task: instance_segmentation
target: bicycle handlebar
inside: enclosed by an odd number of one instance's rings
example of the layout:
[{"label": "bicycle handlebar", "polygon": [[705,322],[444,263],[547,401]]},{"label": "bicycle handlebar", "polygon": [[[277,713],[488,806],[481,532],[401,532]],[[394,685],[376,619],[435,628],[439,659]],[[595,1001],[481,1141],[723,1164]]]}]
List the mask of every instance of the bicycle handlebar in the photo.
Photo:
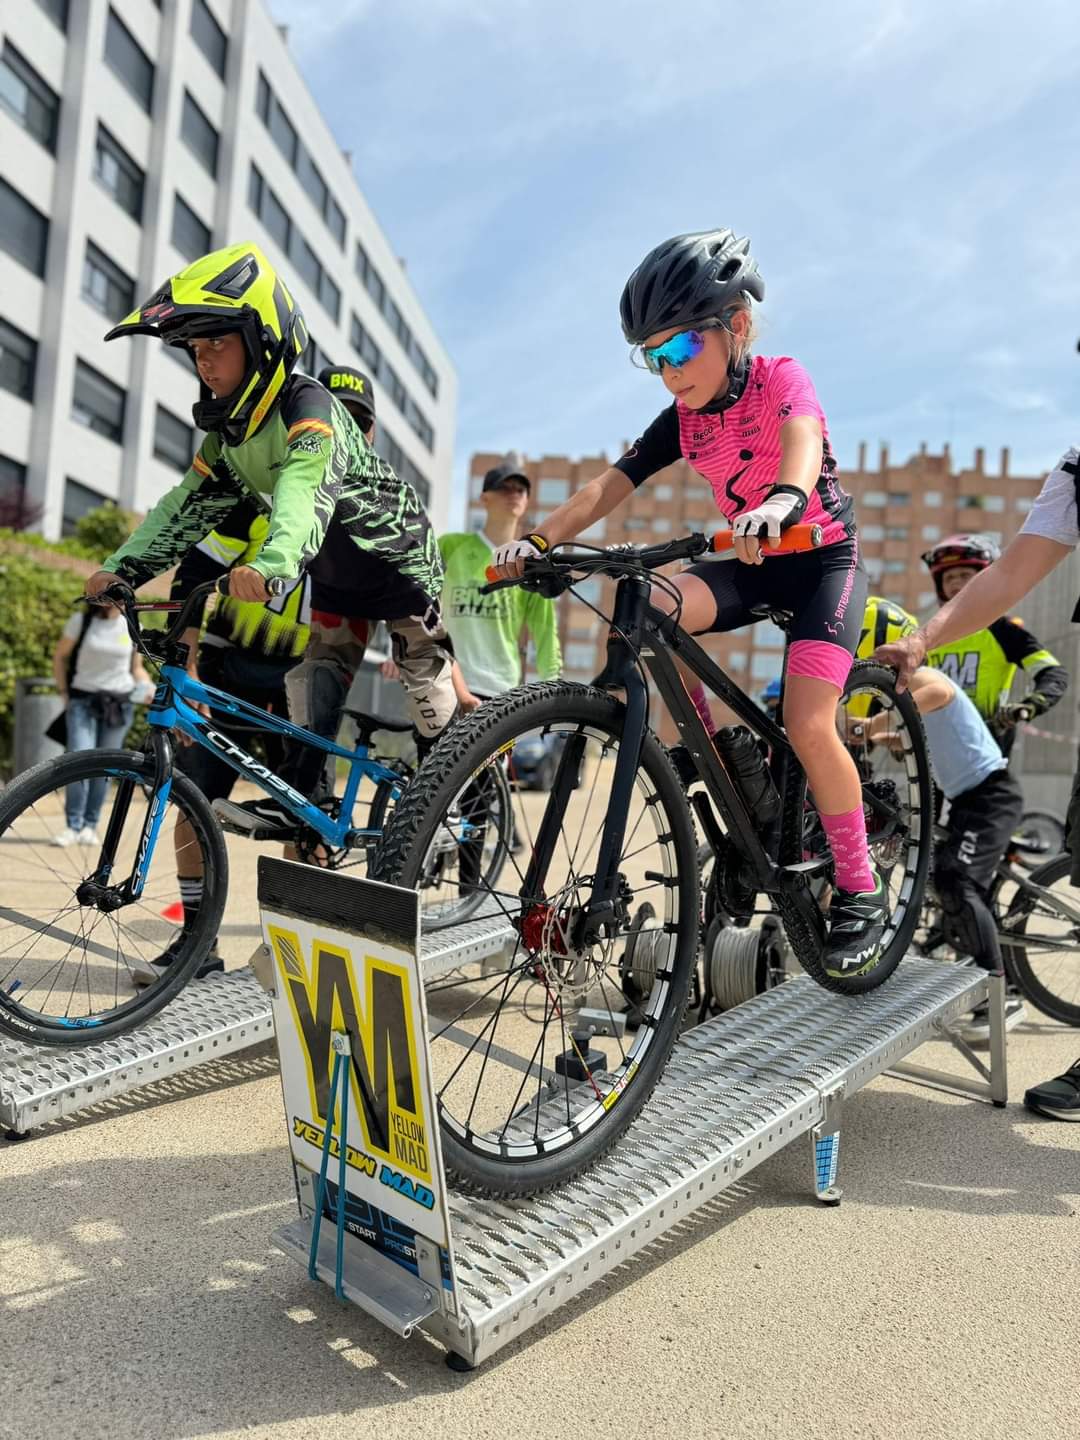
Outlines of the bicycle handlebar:
[{"label": "bicycle handlebar", "polygon": [[[193,617],[206,597],[212,592],[226,597],[229,593],[229,574],[225,573],[215,579],[194,587],[182,601],[138,601],[132,588],[127,582],[118,578],[95,597],[81,596],[82,601],[107,600],[116,605],[124,616],[134,645],[144,657],[157,661],[147,647],[145,637],[136,618],[141,611],[157,611],[176,614],[175,621],[160,635],[165,644],[173,643],[183,631],[190,628]],[[282,577],[272,577],[264,582],[271,598],[276,598],[286,593],[290,583]]]},{"label": "bicycle handlebar", "polygon": [[[569,572],[623,574],[635,569],[652,570],[676,561],[695,559],[710,551],[717,552],[731,549],[734,542],[733,531],[723,529],[710,537],[698,532],[674,540],[643,546],[624,544],[607,547],[601,551],[571,551],[557,545],[548,555],[526,560],[524,572],[521,577],[501,578],[493,566],[487,567],[485,574],[489,583],[482,588],[482,594],[520,584],[537,584],[543,577],[566,576]],[[771,553],[798,553],[818,548],[822,540],[822,530],[819,524],[792,525],[782,533],[775,545],[761,546]]]}]

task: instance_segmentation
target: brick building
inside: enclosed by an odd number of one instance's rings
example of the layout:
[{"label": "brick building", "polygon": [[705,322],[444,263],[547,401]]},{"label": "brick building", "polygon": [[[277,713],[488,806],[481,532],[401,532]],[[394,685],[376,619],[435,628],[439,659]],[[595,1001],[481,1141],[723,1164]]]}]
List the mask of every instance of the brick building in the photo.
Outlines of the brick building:
[{"label": "brick building", "polygon": [[[987,471],[983,449],[976,450],[972,467],[954,471],[949,448],[932,455],[925,446],[901,465],[891,464],[887,446],[881,446],[876,467],[867,469],[865,444],[860,446],[858,467],[842,474],[842,483],[854,496],[872,592],[884,593],[922,617],[936,606],[936,596],[920,556],[934,541],[956,531],[982,531],[1007,544],[1019,528],[1044,477],[1022,477],[1009,474],[1009,453],[1003,449],[994,474]],[[709,532],[717,527],[718,513],[710,485],[682,461],[654,475],[621,509],[581,539],[594,544],[637,543],[696,530]],[[729,635],[709,637],[705,643],[720,665],[753,695],[781,671],[784,635],[768,622]],[[531,480],[533,504],[526,522],[540,529],[547,514],[611,462],[602,454],[574,461],[562,455],[526,459],[523,468]],[[565,675],[573,680],[588,681],[601,667],[606,626],[571,596],[559,601]],[[478,501],[483,474],[506,457],[482,452],[473,456],[470,469],[468,526],[481,529],[485,514]],[[608,615],[609,582],[588,581],[580,591]]]}]

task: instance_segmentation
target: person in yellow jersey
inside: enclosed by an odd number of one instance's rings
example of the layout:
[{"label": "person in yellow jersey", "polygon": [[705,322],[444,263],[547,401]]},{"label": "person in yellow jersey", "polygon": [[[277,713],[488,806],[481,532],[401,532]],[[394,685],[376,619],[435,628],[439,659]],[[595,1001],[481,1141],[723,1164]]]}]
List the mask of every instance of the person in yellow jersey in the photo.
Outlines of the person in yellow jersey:
[{"label": "person in yellow jersey", "polygon": [[[1068,674],[1053,654],[1038,641],[1017,616],[1005,615],[976,633],[932,648],[927,656],[928,664],[943,671],[967,693],[990,729],[1007,759],[1015,742],[1016,724],[1030,721],[1056,705],[1068,688]],[[979,573],[999,558],[1000,548],[989,535],[967,533],[948,536],[921,556],[932,576],[939,601],[943,604],[958,594]],[[1028,694],[1014,700],[1010,691],[1019,668],[1032,680]]]}]

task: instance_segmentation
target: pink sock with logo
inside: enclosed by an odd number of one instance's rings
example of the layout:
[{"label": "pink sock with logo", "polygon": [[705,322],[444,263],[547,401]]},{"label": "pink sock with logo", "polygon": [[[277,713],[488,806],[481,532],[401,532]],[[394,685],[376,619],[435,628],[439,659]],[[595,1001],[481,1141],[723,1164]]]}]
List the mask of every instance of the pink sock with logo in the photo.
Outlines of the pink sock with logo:
[{"label": "pink sock with logo", "polygon": [[826,815],[819,812],[834,861],[835,874],[838,887],[850,892],[868,892],[874,890],[876,882],[869,861],[864,809],[861,804],[850,811],[839,815]]}]

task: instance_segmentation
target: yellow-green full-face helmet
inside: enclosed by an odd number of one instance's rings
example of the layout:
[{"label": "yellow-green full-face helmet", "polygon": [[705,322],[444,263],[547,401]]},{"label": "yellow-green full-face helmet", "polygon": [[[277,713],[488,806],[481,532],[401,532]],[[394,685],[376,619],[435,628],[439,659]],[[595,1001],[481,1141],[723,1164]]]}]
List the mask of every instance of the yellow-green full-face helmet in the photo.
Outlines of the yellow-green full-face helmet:
[{"label": "yellow-green full-face helmet", "polygon": [[868,659],[880,645],[893,642],[918,630],[918,623],[916,619],[894,602],[879,596],[872,596],[867,599],[860,638],[856,652],[857,659]]},{"label": "yellow-green full-face helmet", "polygon": [[308,337],[302,314],[283,282],[260,249],[252,244],[237,244],[202,257],[165,282],[145,302],[106,334],[106,341],[121,335],[150,334],[187,351],[190,339],[240,333],[249,359],[242,381],[229,396],[215,396],[200,380],[200,400],[192,409],[197,428],[218,432],[225,444],[237,446],[255,435],[273,412],[287,378],[307,345]]}]

